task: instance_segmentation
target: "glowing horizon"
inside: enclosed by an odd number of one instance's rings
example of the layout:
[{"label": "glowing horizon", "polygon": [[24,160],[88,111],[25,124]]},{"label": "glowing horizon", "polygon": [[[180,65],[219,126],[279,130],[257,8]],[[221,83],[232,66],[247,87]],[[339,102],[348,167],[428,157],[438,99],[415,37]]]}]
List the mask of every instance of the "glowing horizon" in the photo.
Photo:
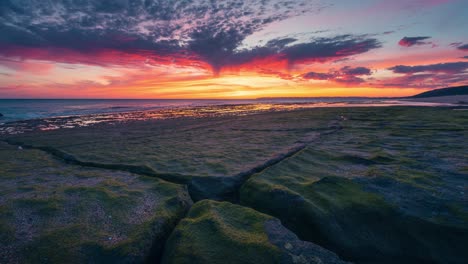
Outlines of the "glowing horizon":
[{"label": "glowing horizon", "polygon": [[254,1],[233,0],[215,3],[206,0],[157,2],[147,1],[112,1],[104,5],[100,2],[83,4],[65,2],[45,3],[38,0],[28,0],[20,5],[14,1],[3,1],[0,7],[0,98],[59,98],[218,99],[250,99],[262,97],[321,97],[340,96],[392,97],[413,95],[427,90],[468,84],[468,37],[460,25],[468,24],[468,19],[463,13],[468,7],[467,2],[454,0],[376,1],[361,1],[357,4],[349,1],[288,1],[284,0]]}]

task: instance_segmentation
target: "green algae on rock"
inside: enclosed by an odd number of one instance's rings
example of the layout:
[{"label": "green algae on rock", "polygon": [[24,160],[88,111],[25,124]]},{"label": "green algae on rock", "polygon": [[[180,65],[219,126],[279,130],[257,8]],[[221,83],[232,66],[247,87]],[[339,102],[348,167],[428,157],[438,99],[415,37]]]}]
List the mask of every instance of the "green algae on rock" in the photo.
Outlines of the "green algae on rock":
[{"label": "green algae on rock", "polygon": [[[339,115],[340,110],[315,109],[316,111],[299,111],[257,114],[249,116],[217,117],[208,117],[203,119],[183,118],[171,120],[161,120],[133,121],[126,123],[99,125],[78,128],[36,132],[6,136],[6,140],[13,144],[38,148],[67,161],[78,165],[126,171],[158,177],[168,181],[189,185],[189,190],[195,200],[206,199],[231,200],[235,189],[244,181],[244,175],[256,167],[260,167],[268,161],[287,153],[296,143],[306,141],[320,132],[331,130],[328,123]],[[204,188],[206,184],[214,188]]]},{"label": "green algae on rock", "polygon": [[185,214],[192,203],[185,187],[155,178],[136,175],[125,172],[111,171],[63,164],[41,151],[21,149],[0,142],[0,245],[0,263],[96,263],[107,262],[118,263],[141,262],[158,259],[165,241],[176,224]]},{"label": "green algae on rock", "polygon": [[466,148],[467,114],[447,109],[426,109],[397,107],[385,109],[349,109],[340,132],[323,137],[321,141],[307,147],[300,153],[253,176],[242,187],[240,193],[241,204],[279,218],[285,226],[294,231],[300,238],[317,243],[347,259],[359,262],[376,262],[381,263],[397,261],[403,263],[427,262],[444,263],[460,263],[468,258],[464,245],[468,244],[467,209],[465,190],[467,173],[463,171],[468,155]]},{"label": "green algae on rock", "polygon": [[252,209],[225,202],[219,202],[208,200],[203,200],[195,204],[190,210],[187,217],[179,223],[167,242],[162,262],[166,264],[171,263],[344,263],[335,254],[309,242],[301,241],[291,232],[282,226],[278,219],[258,212]]}]

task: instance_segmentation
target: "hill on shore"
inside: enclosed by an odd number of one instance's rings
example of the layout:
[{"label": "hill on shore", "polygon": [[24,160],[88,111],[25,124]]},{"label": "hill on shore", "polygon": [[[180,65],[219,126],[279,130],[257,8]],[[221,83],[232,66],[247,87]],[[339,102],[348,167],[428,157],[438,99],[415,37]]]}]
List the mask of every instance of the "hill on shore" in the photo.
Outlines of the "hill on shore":
[{"label": "hill on shore", "polygon": [[419,98],[436,97],[447,96],[464,95],[468,95],[468,85],[464,85],[466,86],[451,87],[447,88],[437,89],[421,93],[413,96],[409,96],[408,98]]}]

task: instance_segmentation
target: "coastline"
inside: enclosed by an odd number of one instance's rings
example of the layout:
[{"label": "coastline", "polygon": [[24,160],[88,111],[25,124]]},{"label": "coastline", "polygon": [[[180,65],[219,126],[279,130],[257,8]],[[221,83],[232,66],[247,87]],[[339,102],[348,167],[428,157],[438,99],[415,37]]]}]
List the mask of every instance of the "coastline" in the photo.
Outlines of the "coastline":
[{"label": "coastline", "polygon": [[411,98],[405,99],[403,100],[422,102],[441,103],[445,103],[463,105],[468,105],[468,95],[454,95],[452,96],[439,96],[435,97],[417,98]]},{"label": "coastline", "polygon": [[0,135],[21,133],[39,130],[44,131],[60,129],[64,128],[68,129],[72,128],[90,126],[102,123],[107,123],[112,124],[125,122],[151,120],[158,120],[180,118],[200,118],[218,116],[238,116],[272,112],[291,111],[304,109],[321,108],[371,107],[412,106],[417,107],[421,106],[426,107],[443,107],[464,106],[457,103],[462,99],[457,96],[445,101],[437,98],[431,101],[415,99],[407,100],[400,99],[392,100],[387,98],[384,100],[372,98],[359,98],[359,100],[353,101],[339,100],[327,102],[290,101],[271,103],[260,101],[253,103],[201,105],[199,106],[185,106],[163,107],[129,111],[124,107],[119,106],[110,108],[117,109],[124,111],[104,112],[100,112],[89,114],[44,117],[31,119],[10,120],[6,117],[0,118]]},{"label": "coastline", "polygon": [[[451,259],[455,262],[466,257],[466,251],[460,247],[468,242],[468,234],[464,212],[468,211],[462,185],[468,172],[464,160],[466,148],[466,111],[452,111],[458,107],[417,107],[403,106],[381,107],[349,107],[323,107],[282,111],[267,111],[241,115],[214,115],[209,110],[204,118],[195,118],[191,115],[169,119],[150,119],[98,124],[70,129],[49,130],[2,136],[0,155],[4,165],[0,166],[1,210],[0,227],[5,235],[0,241],[11,246],[0,250],[0,261],[9,262],[48,256],[58,263],[73,258],[83,260],[92,255],[111,262],[113,256],[138,262],[148,258],[169,260],[175,251],[183,255],[186,247],[197,246],[202,259],[206,250],[215,248],[220,254],[236,254],[221,247],[245,232],[268,238],[279,232],[292,245],[302,245],[303,253],[281,248],[282,252],[334,260],[383,262],[386,258],[410,262]],[[220,222],[216,226],[229,226],[229,237],[225,229],[207,229],[197,215],[202,212],[205,218]],[[267,240],[257,247],[271,248],[273,242]],[[427,246],[431,248],[432,255],[420,254]],[[193,232],[197,234],[196,241],[186,240]],[[461,246],[442,247],[454,241]],[[246,247],[244,239],[239,239],[238,245]],[[95,245],[89,253],[89,240]],[[21,188],[16,188],[18,180],[22,182]],[[244,225],[231,225],[240,220]],[[376,240],[364,235],[372,233]],[[273,229],[270,221],[277,221]]]}]

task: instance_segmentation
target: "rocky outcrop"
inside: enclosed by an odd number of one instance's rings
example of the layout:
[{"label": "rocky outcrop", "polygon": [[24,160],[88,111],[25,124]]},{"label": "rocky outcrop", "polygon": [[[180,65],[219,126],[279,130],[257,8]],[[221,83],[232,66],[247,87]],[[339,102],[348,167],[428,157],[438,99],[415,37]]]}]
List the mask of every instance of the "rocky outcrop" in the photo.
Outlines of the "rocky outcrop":
[{"label": "rocky outcrop", "polygon": [[171,235],[166,245],[162,263],[260,263],[344,263],[335,254],[309,242],[301,241],[293,233],[282,226],[279,220],[251,209],[226,202],[219,202],[204,200],[193,205],[186,218],[182,220]]},{"label": "rocky outcrop", "polygon": [[20,149],[0,142],[0,246],[0,263],[138,263],[159,261],[163,245],[179,220],[184,217],[192,203],[185,186],[167,182],[153,177],[141,176],[129,173],[65,164],[41,151],[32,149]]},{"label": "rocky outcrop", "polygon": [[241,191],[241,203],[265,213],[278,217],[289,228],[302,238],[316,243],[333,251],[345,259],[362,263],[423,263],[428,262],[451,263],[461,263],[467,256],[464,246],[468,243],[468,230],[464,228],[439,224],[403,214],[398,209],[387,202],[379,195],[365,191],[361,185],[350,180],[337,177],[327,177],[315,182],[303,185],[301,190],[296,188],[295,191],[288,188],[287,184],[280,186],[264,180],[258,180],[254,177],[245,184]]}]

